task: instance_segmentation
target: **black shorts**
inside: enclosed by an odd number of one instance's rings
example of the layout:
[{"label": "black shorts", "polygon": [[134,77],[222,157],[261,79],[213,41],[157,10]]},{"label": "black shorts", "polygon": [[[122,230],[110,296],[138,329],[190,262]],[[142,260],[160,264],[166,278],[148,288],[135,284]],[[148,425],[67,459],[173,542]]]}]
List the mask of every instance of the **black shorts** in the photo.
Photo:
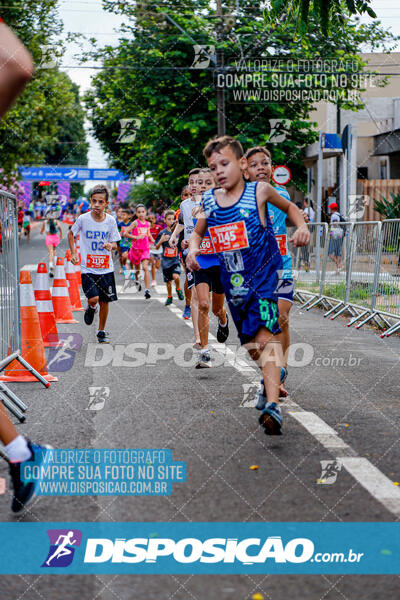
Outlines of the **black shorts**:
[{"label": "black shorts", "polygon": [[98,296],[100,301],[107,302],[118,301],[116,290],[114,272],[109,272],[102,274],[82,273],[81,277],[82,279],[82,288],[84,293],[87,298],[92,298]]},{"label": "black shorts", "polygon": [[224,290],[221,283],[220,274],[220,267],[216,265],[205,269],[201,269],[194,272],[194,280],[196,286],[201,283],[206,283],[209,287],[212,292],[219,294],[223,294]]},{"label": "black shorts", "polygon": [[174,266],[168,268],[162,269],[163,273],[163,278],[165,283],[171,282],[173,279],[173,274],[178,274],[179,276],[181,272],[181,268],[179,264],[175,265],[172,265]]}]

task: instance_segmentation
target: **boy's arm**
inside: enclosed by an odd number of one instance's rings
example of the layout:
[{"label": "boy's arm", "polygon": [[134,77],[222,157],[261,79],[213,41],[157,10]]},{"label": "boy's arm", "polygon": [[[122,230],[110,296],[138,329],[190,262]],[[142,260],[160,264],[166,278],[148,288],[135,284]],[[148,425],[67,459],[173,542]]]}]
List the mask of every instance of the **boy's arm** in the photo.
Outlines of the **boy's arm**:
[{"label": "boy's arm", "polygon": [[199,270],[200,266],[197,261],[196,257],[200,252],[200,246],[207,229],[207,219],[203,217],[199,217],[197,221],[195,228],[191,235],[189,239],[189,252],[186,258],[186,264],[189,270]]},{"label": "boy's arm", "polygon": [[297,228],[294,234],[290,240],[296,246],[304,246],[308,244],[310,239],[310,233],[305,223],[303,215],[297,206],[293,203],[282,197],[270,184],[263,182],[259,182],[257,186],[257,197],[260,216],[261,221],[265,224],[265,209],[267,202],[272,204],[287,214],[287,217]]},{"label": "boy's arm", "polygon": [[180,223],[178,223],[175,228],[170,238],[169,239],[169,245],[172,246],[176,246],[177,244],[177,239],[180,234],[184,229],[184,225]]},{"label": "boy's arm", "polygon": [[69,246],[71,253],[71,261],[73,265],[77,264],[78,260],[75,244],[73,231],[69,229],[68,234],[68,240]]}]

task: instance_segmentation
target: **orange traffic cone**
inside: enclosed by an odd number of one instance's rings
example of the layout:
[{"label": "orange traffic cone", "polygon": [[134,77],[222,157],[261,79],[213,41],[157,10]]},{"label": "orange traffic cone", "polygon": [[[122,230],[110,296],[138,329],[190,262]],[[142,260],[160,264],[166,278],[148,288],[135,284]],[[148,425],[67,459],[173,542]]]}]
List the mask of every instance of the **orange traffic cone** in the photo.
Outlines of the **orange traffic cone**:
[{"label": "orange traffic cone", "polygon": [[[22,357],[48,381],[59,381],[56,377],[48,374],[45,354],[38,314],[36,306],[30,271],[20,271],[20,307],[21,329],[21,351]],[[38,382],[37,378],[23,367],[17,360],[13,360],[6,368],[2,377],[0,377],[1,381],[28,382]]]},{"label": "orange traffic cone", "polygon": [[70,250],[67,250],[65,255],[66,263],[66,267],[65,271],[68,284],[68,290],[72,308],[73,311],[82,311],[84,310],[81,303],[78,284],[77,279],[77,275],[74,266],[71,262],[71,254]]},{"label": "orange traffic cone", "polygon": [[38,264],[37,273],[35,283],[35,290],[34,292],[39,319],[42,336],[45,347],[56,347],[62,344],[58,337],[58,333],[54,314],[52,301],[49,284],[49,279],[47,271],[46,263],[43,262]]},{"label": "orange traffic cone", "polygon": [[73,318],[71,304],[68,291],[68,286],[65,275],[63,258],[58,256],[56,263],[55,273],[52,291],[52,299],[55,318],[57,323],[78,323],[78,321]]}]

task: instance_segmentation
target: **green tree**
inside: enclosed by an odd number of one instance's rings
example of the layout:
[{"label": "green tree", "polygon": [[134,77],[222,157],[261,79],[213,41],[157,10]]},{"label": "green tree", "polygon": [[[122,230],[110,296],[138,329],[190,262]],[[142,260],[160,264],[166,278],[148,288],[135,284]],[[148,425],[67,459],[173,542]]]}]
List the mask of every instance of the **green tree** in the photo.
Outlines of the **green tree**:
[{"label": "green tree", "polygon": [[[5,21],[15,32],[31,53],[36,67],[33,78],[10,111],[0,123],[0,166],[9,177],[20,165],[44,162],[52,154],[54,161],[58,155],[62,162],[68,163],[69,158],[74,160],[79,148],[79,158],[84,159],[87,153],[82,110],[79,106],[79,98],[76,88],[67,75],[60,73],[56,65],[57,59],[63,53],[63,43],[61,39],[62,25],[57,15],[57,0],[31,0],[27,5],[18,0],[9,0],[1,10],[1,14]],[[59,143],[70,139],[75,143],[62,150]]]},{"label": "green tree", "polygon": [[323,33],[325,34],[339,26],[341,30],[350,16],[366,14],[373,18],[377,17],[371,6],[371,0],[271,0],[271,10],[265,9],[265,17],[268,22],[272,22],[282,18],[282,16],[296,20],[298,29],[304,35],[309,29],[309,25],[316,20],[320,23]]},{"label": "green tree", "polygon": [[[261,7],[247,0],[240,3],[240,11],[233,20],[225,19],[223,41],[217,40],[215,12],[210,9],[208,1],[182,3],[169,0],[152,6],[141,3],[137,7],[121,2],[105,2],[108,8],[122,13],[132,20],[123,29],[118,47],[107,46],[93,55],[103,61],[104,69],[93,79],[93,88],[87,95],[86,100],[95,136],[113,164],[133,177],[145,172],[174,196],[178,195],[190,169],[205,164],[202,154],[204,143],[217,132],[216,92],[213,86],[213,63],[206,68],[191,68],[194,58],[193,42],[224,49],[228,72],[235,73],[247,59],[272,58],[277,54],[283,54],[297,64],[301,60],[314,58],[317,47],[321,55],[343,60],[353,60],[361,69],[363,65],[358,55],[361,44],[369,43],[376,47],[383,46],[393,38],[376,24],[366,25],[347,24],[339,41],[323,34],[315,17],[307,40],[298,40],[294,21],[266,29]],[[312,100],[294,99],[262,102],[256,101],[236,102],[232,91],[226,91],[227,133],[236,136],[245,147],[264,143],[271,150],[274,163],[289,165],[295,184],[301,188],[305,183],[305,171],[302,160],[305,146],[317,139],[310,119]],[[285,119],[289,121],[286,139],[276,145],[270,138],[270,119]],[[125,144],[120,125],[120,119],[130,119],[137,131],[134,141]],[[345,108],[358,108],[361,104],[359,98],[341,102]],[[179,29],[163,17],[162,11],[167,12],[186,33],[182,33]],[[270,79],[275,72],[272,67],[265,76]],[[362,86],[355,85],[356,92]]]},{"label": "green tree", "polygon": [[67,74],[58,72],[59,86],[65,89],[69,89],[73,96],[70,96],[70,101],[66,109],[61,112],[57,115],[58,136],[46,150],[46,164],[67,165],[87,165],[89,144],[86,140],[86,135],[84,127],[84,122],[85,114],[80,101],[78,86],[70,80]]}]

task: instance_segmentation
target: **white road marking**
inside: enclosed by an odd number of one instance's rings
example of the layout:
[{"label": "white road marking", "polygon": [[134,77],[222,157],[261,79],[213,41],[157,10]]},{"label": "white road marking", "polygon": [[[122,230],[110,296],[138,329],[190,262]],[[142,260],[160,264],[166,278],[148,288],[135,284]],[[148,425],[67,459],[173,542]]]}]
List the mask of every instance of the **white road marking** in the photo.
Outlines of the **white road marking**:
[{"label": "white road marking", "polygon": [[336,459],[341,462],[343,466],[358,482],[365,489],[391,512],[397,516],[400,516],[400,491],[399,487],[395,486],[391,480],[365,458],[361,457],[350,457],[346,456],[342,457],[339,454]]},{"label": "white road marking", "polygon": [[[287,410],[289,415],[299,423],[325,448],[340,462],[348,473],[376,500],[380,503],[390,512],[396,516],[400,516],[400,489],[366,458],[347,455],[356,454],[352,448],[338,436],[335,430],[314,413],[305,410],[290,398],[283,399],[282,408]],[[258,371],[252,367],[243,365],[244,361],[239,361],[231,349],[224,345],[215,344],[213,349],[224,353],[226,362],[253,382],[257,380]],[[253,400],[248,400],[239,407],[254,408]],[[183,321],[189,326],[193,327],[191,321]],[[178,316],[180,310],[170,310]],[[346,451],[347,456],[340,455],[342,451]],[[156,298],[162,303],[162,298]]]}]

